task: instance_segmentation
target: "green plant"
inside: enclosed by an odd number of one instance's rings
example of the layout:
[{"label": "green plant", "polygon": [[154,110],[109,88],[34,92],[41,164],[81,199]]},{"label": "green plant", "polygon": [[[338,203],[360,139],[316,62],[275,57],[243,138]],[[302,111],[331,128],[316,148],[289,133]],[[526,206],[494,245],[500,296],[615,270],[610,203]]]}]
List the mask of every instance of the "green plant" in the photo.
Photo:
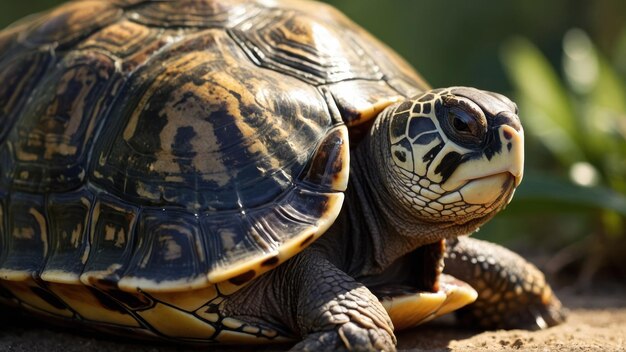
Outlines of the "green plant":
[{"label": "green plant", "polygon": [[556,256],[552,263],[558,269],[580,257],[586,258],[581,277],[582,281],[589,281],[596,270],[608,263],[598,259],[605,258],[611,261],[611,256],[606,254],[615,250],[614,243],[625,241],[626,232],[626,86],[616,67],[598,51],[586,33],[579,29],[572,29],[566,33],[563,42],[562,79],[539,49],[526,39],[520,38],[511,39],[503,48],[502,59],[506,71],[515,89],[514,96],[519,105],[529,140],[542,145],[529,147],[530,151],[545,150],[552,156],[543,164],[531,161],[526,178],[516,197],[517,211],[528,211],[539,210],[543,213],[562,214],[564,210],[579,212],[590,220],[578,229],[580,238]]}]

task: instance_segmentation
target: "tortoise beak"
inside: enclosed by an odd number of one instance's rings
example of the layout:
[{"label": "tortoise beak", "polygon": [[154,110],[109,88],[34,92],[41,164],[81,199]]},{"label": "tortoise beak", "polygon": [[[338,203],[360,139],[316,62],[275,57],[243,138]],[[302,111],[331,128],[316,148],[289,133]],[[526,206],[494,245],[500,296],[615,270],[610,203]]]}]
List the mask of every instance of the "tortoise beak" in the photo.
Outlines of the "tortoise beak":
[{"label": "tortoise beak", "polygon": [[515,187],[519,186],[523,178],[524,154],[524,139],[523,130],[518,131],[514,128],[508,125],[503,125],[500,132],[501,138],[506,144],[506,148],[508,152],[508,159],[509,159],[507,171],[515,178]]}]

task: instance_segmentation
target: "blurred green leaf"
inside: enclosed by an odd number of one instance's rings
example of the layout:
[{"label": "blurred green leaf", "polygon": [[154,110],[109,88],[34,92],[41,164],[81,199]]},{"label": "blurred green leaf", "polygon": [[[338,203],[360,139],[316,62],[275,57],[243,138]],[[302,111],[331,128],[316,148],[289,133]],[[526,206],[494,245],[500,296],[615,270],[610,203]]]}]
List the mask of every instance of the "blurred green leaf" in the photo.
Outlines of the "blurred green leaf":
[{"label": "blurred green leaf", "polygon": [[608,60],[598,53],[599,63],[599,73],[597,83],[589,94],[587,107],[588,117],[593,123],[594,138],[591,139],[595,162],[604,175],[609,185],[619,191],[626,193],[626,87],[620,75],[614,67],[610,65]]},{"label": "blurred green leaf", "polygon": [[[616,69],[611,66],[608,61],[596,48],[590,37],[581,29],[571,29],[565,36],[563,43],[564,54],[563,59],[564,72],[576,102],[578,119],[582,128],[580,133],[583,138],[580,147],[585,149],[585,154],[606,179],[610,180],[613,175],[613,162],[605,163],[614,155],[618,155],[620,159],[626,158],[626,126],[625,122],[626,114],[626,90]],[[619,177],[623,179],[624,172],[619,172]]]},{"label": "blurred green leaf", "polygon": [[623,27],[616,41],[615,46],[613,50],[613,59],[611,63],[616,67],[617,71],[619,71],[622,76],[626,76],[626,27]]},{"label": "blurred green leaf", "polygon": [[518,100],[521,106],[521,115],[524,123],[559,160],[565,165],[570,165],[576,161],[584,159],[584,154],[578,146],[581,139],[579,135],[573,108],[566,91],[559,79],[547,60],[535,46],[527,40],[522,38],[514,38],[504,46],[502,53],[503,60],[506,71],[519,94]]},{"label": "blurred green leaf", "polygon": [[515,202],[519,205],[525,202],[541,203],[557,210],[563,206],[573,206],[577,208],[598,209],[610,210],[626,216],[626,196],[623,195],[609,188],[600,186],[588,187],[579,186],[571,183],[567,180],[549,175],[536,174],[526,176],[520,188],[516,191]]}]

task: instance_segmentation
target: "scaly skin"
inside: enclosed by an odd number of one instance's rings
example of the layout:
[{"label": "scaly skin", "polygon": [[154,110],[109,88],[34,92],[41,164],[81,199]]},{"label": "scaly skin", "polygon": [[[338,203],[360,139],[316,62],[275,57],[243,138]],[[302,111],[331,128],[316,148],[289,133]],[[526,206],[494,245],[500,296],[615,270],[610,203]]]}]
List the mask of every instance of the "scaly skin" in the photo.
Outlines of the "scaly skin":
[{"label": "scaly skin", "polygon": [[270,322],[277,325],[270,326],[280,331],[288,330],[295,333],[303,340],[293,347],[293,351],[333,351],[342,350],[365,351],[377,350],[394,351],[396,342],[390,318],[376,297],[363,285],[340,270],[327,259],[325,254],[318,252],[315,248],[311,248],[257,280],[231,297],[226,303],[223,313],[241,320],[250,321],[267,326]]},{"label": "scaly skin", "polygon": [[565,319],[565,314],[558,298],[554,295],[543,274],[533,265],[512,251],[492,243],[467,237],[460,237],[448,242],[445,272],[469,284],[478,291],[479,295],[476,302],[457,311],[457,315],[462,323],[474,327],[478,326],[484,329],[508,329],[521,328],[531,330],[541,329],[562,323]]},{"label": "scaly skin", "polygon": [[346,349],[356,351],[385,350],[393,350],[396,342],[391,321],[385,310],[374,295],[363,285],[341,271],[320,255],[316,255],[312,252],[301,256],[300,260],[307,268],[308,273],[300,276],[301,287],[297,307],[298,327],[304,340],[294,346],[293,350],[314,351]]}]

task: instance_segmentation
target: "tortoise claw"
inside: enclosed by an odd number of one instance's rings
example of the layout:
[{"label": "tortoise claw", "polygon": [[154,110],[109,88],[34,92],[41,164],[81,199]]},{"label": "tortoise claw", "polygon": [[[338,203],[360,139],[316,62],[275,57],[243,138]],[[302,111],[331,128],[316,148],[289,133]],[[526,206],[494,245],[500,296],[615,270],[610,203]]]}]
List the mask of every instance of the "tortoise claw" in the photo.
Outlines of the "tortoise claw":
[{"label": "tortoise claw", "polygon": [[563,308],[559,300],[553,294],[550,302],[546,303],[540,302],[536,302],[526,305],[519,305],[500,311],[498,310],[488,313],[489,309],[484,310],[471,305],[456,312],[457,317],[462,325],[475,327],[477,326],[483,329],[510,329],[541,330],[564,323],[568,313],[567,309]]}]

